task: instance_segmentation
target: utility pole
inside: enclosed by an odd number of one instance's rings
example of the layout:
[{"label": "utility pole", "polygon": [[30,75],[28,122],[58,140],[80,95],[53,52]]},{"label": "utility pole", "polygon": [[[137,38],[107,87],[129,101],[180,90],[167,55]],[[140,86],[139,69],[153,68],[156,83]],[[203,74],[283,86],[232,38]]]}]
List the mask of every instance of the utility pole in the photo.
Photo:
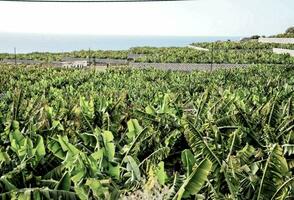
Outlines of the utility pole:
[{"label": "utility pole", "polygon": [[89,52],[88,59],[89,65],[90,67],[91,59],[91,52],[89,47]]},{"label": "utility pole", "polygon": [[211,63],[210,70],[212,73],[213,65],[213,61],[214,57],[213,59],[214,54],[213,50],[214,52],[214,44],[212,41],[211,45],[212,43],[211,54]]},{"label": "utility pole", "polygon": [[16,54],[16,47],[14,47],[14,54],[15,66],[16,66],[17,64],[16,57],[17,59]]}]

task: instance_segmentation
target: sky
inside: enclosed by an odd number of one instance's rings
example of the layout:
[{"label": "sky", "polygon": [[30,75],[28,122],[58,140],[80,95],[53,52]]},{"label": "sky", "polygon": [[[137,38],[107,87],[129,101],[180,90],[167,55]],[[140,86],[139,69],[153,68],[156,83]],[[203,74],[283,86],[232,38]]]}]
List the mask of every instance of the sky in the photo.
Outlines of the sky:
[{"label": "sky", "polygon": [[14,32],[19,33],[33,33],[74,34],[103,35],[159,35],[182,36],[248,36],[256,34],[263,35],[272,35],[278,33],[284,32],[286,28],[294,25],[294,0],[190,0],[192,1],[169,2],[117,3],[38,3],[0,2],[0,33]]}]

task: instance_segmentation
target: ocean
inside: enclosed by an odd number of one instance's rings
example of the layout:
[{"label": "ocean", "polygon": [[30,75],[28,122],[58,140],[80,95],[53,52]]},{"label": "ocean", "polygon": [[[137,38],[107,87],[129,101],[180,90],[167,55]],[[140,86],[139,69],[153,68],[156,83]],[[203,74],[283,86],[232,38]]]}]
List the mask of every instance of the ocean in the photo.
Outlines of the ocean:
[{"label": "ocean", "polygon": [[194,42],[208,42],[220,40],[238,40],[242,37],[232,36],[233,37],[218,36],[214,37],[196,36],[140,36],[108,36],[96,35],[98,36],[90,35],[74,35],[40,34],[18,33],[0,33],[0,53],[13,53],[15,47],[17,52],[18,53],[41,52],[61,52],[79,50],[89,50],[87,49],[96,50],[126,50],[132,47],[144,46],[165,47],[182,47],[190,44]]}]

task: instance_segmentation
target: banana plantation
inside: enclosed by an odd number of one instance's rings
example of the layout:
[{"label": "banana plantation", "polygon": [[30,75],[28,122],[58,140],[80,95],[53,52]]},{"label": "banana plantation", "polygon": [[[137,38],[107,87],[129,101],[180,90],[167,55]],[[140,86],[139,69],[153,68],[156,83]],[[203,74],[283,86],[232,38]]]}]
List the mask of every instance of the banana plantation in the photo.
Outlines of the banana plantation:
[{"label": "banana plantation", "polygon": [[205,72],[197,71],[189,73],[153,70],[110,69],[103,72],[94,70],[62,69],[46,67],[11,66],[2,64],[0,69],[0,199],[26,200],[53,199],[83,200],[92,199],[159,199],[169,200],[192,199],[233,200],[287,200],[294,199],[294,68],[281,65],[277,66],[257,65],[245,68]]},{"label": "banana plantation", "polygon": [[294,44],[290,44],[270,43],[261,43],[257,41],[259,40],[250,40],[248,41],[219,41],[211,43],[211,42],[192,43],[192,45],[201,47],[206,48],[212,48],[212,47],[217,50],[230,50],[228,49],[235,50],[271,50],[274,48],[275,48],[294,49]]},{"label": "banana plantation", "polygon": [[143,55],[133,60],[136,62],[159,63],[206,63],[235,64],[294,64],[294,58],[287,54],[278,55],[273,52],[273,48],[294,49],[294,44],[282,44],[260,43],[256,41],[237,42],[229,41],[224,42],[210,42],[194,43],[190,45],[209,49],[209,51],[201,51],[186,47],[135,47],[128,50],[113,51],[113,50],[106,51],[98,50],[84,50],[60,53],[37,52],[13,55],[15,54],[0,53],[0,61],[6,59],[14,59],[16,55],[17,59],[25,59],[37,61],[43,61],[49,64],[54,61],[60,61],[66,58],[80,58],[91,59],[95,58],[100,59],[128,59],[128,55],[135,54]]},{"label": "banana plantation", "polygon": [[[225,44],[209,43],[210,47],[209,51],[201,51],[186,47],[171,47],[167,48],[163,47],[158,48],[154,47],[141,47],[133,48],[132,51],[136,53],[140,53],[145,54],[145,56],[134,60],[136,62],[159,63],[207,63],[232,64],[294,64],[294,57],[292,57],[288,54],[275,54],[272,49],[262,48],[258,49],[256,45],[256,49],[247,48],[241,49],[237,49],[238,46],[234,46],[230,41],[229,44],[226,48]],[[216,47],[212,47],[211,44],[216,45]],[[206,47],[205,42],[202,47]]]},{"label": "banana plantation", "polygon": [[[66,52],[60,53],[46,52],[42,52],[22,53],[18,53],[17,56],[18,59],[26,59],[38,61],[45,61],[49,62],[56,61],[60,61],[65,58],[71,57],[72,58],[89,58],[89,54],[92,58],[98,58],[105,59],[103,58],[120,59],[127,59],[128,51],[118,51],[110,50],[106,51],[98,50],[92,51],[94,50],[81,50],[79,51]],[[4,53],[0,53],[0,60],[3,59],[14,59],[15,55],[14,54]]]}]

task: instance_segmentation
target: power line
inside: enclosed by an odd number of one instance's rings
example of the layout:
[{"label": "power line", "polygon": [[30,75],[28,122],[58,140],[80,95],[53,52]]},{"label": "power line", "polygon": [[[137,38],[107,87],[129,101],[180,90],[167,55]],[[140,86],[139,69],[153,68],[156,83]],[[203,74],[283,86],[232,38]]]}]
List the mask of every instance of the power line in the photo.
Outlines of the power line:
[{"label": "power line", "polygon": [[62,3],[113,3],[130,2],[167,2],[184,1],[194,1],[192,0],[0,0],[0,2],[45,2],[43,3],[47,2]]}]

